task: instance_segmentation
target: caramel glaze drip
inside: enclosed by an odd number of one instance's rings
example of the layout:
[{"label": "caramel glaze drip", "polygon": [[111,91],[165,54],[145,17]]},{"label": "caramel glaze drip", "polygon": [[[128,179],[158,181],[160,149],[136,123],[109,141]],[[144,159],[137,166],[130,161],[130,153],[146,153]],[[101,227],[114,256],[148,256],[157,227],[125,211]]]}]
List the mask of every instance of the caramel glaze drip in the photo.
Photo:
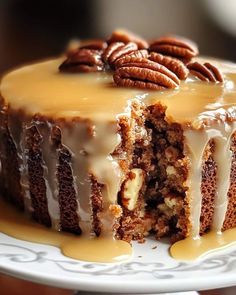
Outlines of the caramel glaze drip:
[{"label": "caramel glaze drip", "polygon": [[183,240],[179,241],[172,245],[170,249],[170,254],[175,258],[179,260],[191,261],[204,256],[217,250],[223,249],[232,245],[236,244],[235,234],[236,236],[236,228],[232,228],[227,230],[222,233],[216,233],[215,231],[211,231],[200,238],[194,239],[190,236]]},{"label": "caramel glaze drip", "polygon": [[113,237],[104,235],[98,238],[87,237],[87,235],[79,237],[68,233],[62,233],[48,229],[43,226],[31,221],[23,215],[23,214],[0,199],[0,230],[1,232],[14,237],[18,239],[50,245],[58,247],[65,256],[84,261],[89,261],[106,263],[126,261],[132,257],[132,247],[126,242],[113,239]]},{"label": "caramel glaze drip", "polygon": [[[132,101],[141,102],[148,106],[156,103],[160,103],[166,106],[166,121],[180,123],[184,131],[185,143],[184,149],[186,157],[189,161],[189,176],[187,185],[189,189],[187,194],[190,204],[190,215],[191,229],[189,233],[190,239],[199,240],[199,233],[202,195],[200,189],[202,166],[202,159],[205,148],[210,140],[214,139],[216,143],[216,149],[214,157],[217,167],[217,195],[215,199],[215,206],[212,230],[217,233],[221,231],[227,208],[227,194],[230,183],[231,152],[230,147],[232,134],[236,131],[236,108],[235,104],[236,94],[236,69],[235,65],[214,60],[213,63],[220,68],[224,75],[225,80],[224,84],[215,84],[198,81],[191,77],[181,83],[179,88],[175,90],[155,91],[150,92],[133,89],[117,88],[112,83],[112,76],[108,73],[70,74],[57,73],[57,69],[62,60],[56,59],[21,68],[8,74],[3,78],[0,89],[3,97],[8,99],[10,110],[18,110],[23,109],[27,115],[41,114],[48,117],[54,123],[64,117],[73,124],[73,128],[62,128],[62,144],[72,153],[72,165],[80,225],[85,233],[91,233],[91,212],[89,200],[91,186],[89,175],[94,174],[100,183],[104,185],[102,193],[105,211],[100,215],[105,217],[110,204],[116,204],[117,196],[123,177],[118,161],[112,154],[121,141],[117,129],[117,123],[120,115],[130,118]],[[58,219],[57,188],[55,179],[56,161],[50,161],[50,141],[49,130],[48,134],[41,134],[49,140],[43,144],[44,174],[47,190],[49,213],[56,225]],[[24,156],[22,156],[21,183],[27,192],[26,165]],[[10,131],[13,135],[19,155],[21,154],[24,146],[14,129],[10,127]],[[103,219],[104,229],[112,232],[113,222]]]},{"label": "caramel glaze drip", "polygon": [[30,125],[35,125],[38,131],[42,138],[42,144],[43,164],[44,178],[46,187],[46,191],[48,206],[48,211],[51,219],[52,225],[56,230],[60,230],[60,212],[58,200],[58,187],[56,175],[57,171],[57,152],[51,141],[51,135],[52,125],[48,122],[34,121]]},{"label": "caramel glaze drip", "polygon": [[8,125],[9,131],[15,144],[17,152],[19,168],[20,172],[20,183],[24,200],[24,205],[25,211],[29,214],[33,211],[32,207],[30,194],[29,189],[28,172],[28,168],[27,163],[28,159],[26,151],[26,135],[25,133],[27,128],[26,127],[27,123],[22,120],[17,116],[13,116],[9,113],[8,121]]},{"label": "caramel glaze drip", "polygon": [[74,184],[78,206],[78,215],[80,219],[80,226],[83,233],[88,233],[92,232],[91,223],[91,215],[92,215],[90,206],[91,184],[90,175],[94,175],[99,183],[105,184],[102,191],[104,213],[101,216],[104,231],[112,230],[113,222],[107,221],[109,206],[109,204],[116,204],[117,202],[116,196],[121,184],[121,173],[117,162],[111,154],[113,152],[120,142],[120,137],[117,133],[117,124],[98,121],[94,121],[92,124],[87,120],[79,120],[78,122],[74,121],[72,126],[70,124],[62,129],[62,143],[68,148],[72,155],[72,167],[74,178]]}]

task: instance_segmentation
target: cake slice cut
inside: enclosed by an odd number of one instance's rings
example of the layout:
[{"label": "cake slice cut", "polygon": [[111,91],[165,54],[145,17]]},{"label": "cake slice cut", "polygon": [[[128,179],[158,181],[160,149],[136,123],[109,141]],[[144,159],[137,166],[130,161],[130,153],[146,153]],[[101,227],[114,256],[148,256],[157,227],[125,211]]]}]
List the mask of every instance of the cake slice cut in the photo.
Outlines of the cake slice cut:
[{"label": "cake slice cut", "polygon": [[[101,64],[91,67],[86,59],[86,69],[91,73],[77,72],[68,72],[68,62],[64,73],[57,71],[64,59],[60,58],[23,67],[6,75],[1,82],[0,145],[1,170],[0,175],[1,195],[29,214],[37,221],[55,229],[85,235],[97,235],[108,234],[127,241],[136,240],[141,241],[152,232],[157,237],[170,236],[173,242],[189,236],[195,237],[210,231],[219,231],[228,229],[236,226],[235,192],[236,122],[236,68],[234,64],[216,60],[211,60],[223,73],[224,81],[209,82],[200,80],[193,75],[184,78],[175,89],[163,89],[162,81],[144,80],[142,82],[129,76],[132,88],[120,87],[114,85],[112,74],[104,70]],[[162,64],[154,65],[145,60],[145,67],[151,70],[163,71]],[[146,51],[135,50],[135,58],[146,58]],[[194,62],[205,64],[205,58],[195,58]],[[165,67],[164,72],[169,78],[174,76]],[[133,67],[140,67],[140,63],[133,63],[133,55],[130,61]],[[124,62],[123,67],[119,73],[124,75]],[[152,87],[140,87],[144,84]],[[153,88],[154,81],[158,87]],[[191,68],[193,74],[196,67]]]}]

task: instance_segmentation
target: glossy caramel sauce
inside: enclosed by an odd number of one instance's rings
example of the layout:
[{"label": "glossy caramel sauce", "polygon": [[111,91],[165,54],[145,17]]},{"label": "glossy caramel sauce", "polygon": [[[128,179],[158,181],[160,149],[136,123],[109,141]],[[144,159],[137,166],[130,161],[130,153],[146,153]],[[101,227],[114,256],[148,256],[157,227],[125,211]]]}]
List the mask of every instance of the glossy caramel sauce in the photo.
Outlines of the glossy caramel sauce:
[{"label": "glossy caramel sauce", "polygon": [[236,228],[235,228],[219,233],[212,231],[206,234],[201,237],[195,239],[191,237],[179,241],[172,245],[170,249],[170,253],[172,257],[178,260],[194,260],[205,255],[213,252],[236,244]]},{"label": "glossy caramel sauce", "polygon": [[81,237],[66,233],[58,232],[38,224],[38,223],[31,221],[19,211],[1,199],[0,200],[0,232],[4,233],[15,238],[27,241],[51,245],[59,248],[64,255],[78,260],[96,262],[106,263],[127,261],[132,255],[132,250],[131,245],[126,242],[120,240],[116,240],[110,236],[106,236],[104,235],[98,238],[94,238],[83,235]]},{"label": "glossy caramel sauce", "polygon": [[[225,82],[216,84],[199,81],[191,77],[181,83],[178,89],[161,91],[145,91],[138,89],[128,89],[114,86],[111,73],[67,74],[58,72],[58,67],[62,60],[61,58],[23,67],[8,74],[2,80],[0,88],[1,94],[13,110],[23,110],[28,114],[33,115],[37,113],[54,118],[65,118],[70,120],[76,117],[90,119],[94,127],[94,133],[92,137],[87,137],[86,126],[83,122],[73,122],[73,127],[62,129],[62,143],[72,152],[72,166],[76,190],[80,185],[83,195],[77,194],[77,201],[79,205],[78,215],[81,219],[81,225],[86,237],[90,231],[90,183],[86,182],[87,173],[93,172],[100,183],[104,184],[104,189],[102,193],[103,200],[109,205],[117,204],[117,197],[123,178],[118,159],[111,154],[120,143],[120,139],[117,129],[117,121],[120,115],[126,115],[129,120],[131,116],[130,106],[135,99],[147,106],[157,103],[167,106],[166,117],[167,122],[176,122],[182,124],[184,135],[184,153],[189,162],[189,175],[186,185],[188,187],[187,196],[190,206],[190,237],[175,244],[171,249],[172,255],[177,258],[193,259],[205,253],[232,243],[235,238],[235,229],[220,234],[228,206],[228,190],[230,186],[230,170],[232,158],[232,153],[230,149],[231,138],[236,129],[236,68],[233,64],[212,60],[213,64],[219,67],[223,73]],[[111,231],[113,223],[108,216],[108,210],[101,215],[104,233],[109,232],[109,236],[99,239],[77,238],[45,229],[36,224],[32,226],[17,213],[21,221],[10,220],[17,215],[9,213],[7,220],[4,205],[0,204],[0,210],[2,217],[0,230],[18,238],[26,239],[26,229],[28,238],[32,241],[46,243],[60,247],[63,253],[69,256],[83,260],[102,261],[116,261],[115,257],[129,258],[131,251],[130,246],[123,242],[113,240]],[[199,238],[200,219],[202,200],[201,189],[202,165],[203,154],[208,143],[212,139],[216,142],[216,147],[214,158],[217,168],[217,182],[212,231],[204,237]],[[47,194],[50,216],[57,226],[59,216],[55,184],[55,174],[56,164],[51,161],[51,156],[48,152],[50,145],[49,140],[44,142],[43,155],[45,163],[44,176],[47,186]],[[9,128],[20,158],[23,151],[24,143],[12,124]],[[24,171],[25,160],[22,156],[21,183],[23,188],[27,191],[27,178]],[[84,157],[82,151],[88,151],[88,157]],[[89,256],[84,251],[90,247]],[[37,126],[37,122],[26,122]],[[44,138],[50,137],[46,134],[42,134]],[[77,140],[82,133],[82,140]],[[50,135],[50,124],[47,131]],[[5,218],[8,223],[2,223]],[[38,234],[35,234],[37,228]]]},{"label": "glossy caramel sauce", "polygon": [[225,63],[215,62],[221,69],[225,77],[225,81],[224,85],[220,83],[216,84],[203,82],[189,78],[185,81],[181,83],[179,88],[175,90],[155,91],[143,91],[139,89],[116,87],[113,82],[112,75],[106,72],[83,74],[85,73],[68,74],[59,72],[58,67],[63,59],[56,59],[23,67],[8,74],[3,78],[0,89],[3,97],[7,99],[13,109],[22,109],[30,113],[41,113],[44,115],[59,117],[80,117],[99,118],[103,120],[109,119],[114,120],[118,114],[125,112],[131,99],[139,99],[143,101],[148,105],[160,102],[167,106],[167,117],[172,118],[177,122],[193,121],[198,118],[200,113],[216,110],[220,108],[227,108],[235,104],[236,86],[236,70],[234,65]]},{"label": "glossy caramel sauce", "polygon": [[[105,263],[126,261],[132,257],[132,250],[131,245],[123,241],[113,239],[109,236],[105,236],[97,238],[93,238],[86,236],[79,237],[71,234],[54,231],[30,220],[15,208],[0,199],[0,232],[4,233],[15,238],[22,240],[50,245],[58,247],[65,256],[84,261],[99,262]],[[177,242],[171,246],[170,251],[171,256],[178,260],[193,260],[217,250],[225,248],[233,244],[236,244],[235,235],[236,237],[236,228],[234,228],[219,234],[220,233],[211,232],[198,239],[194,239],[191,237],[185,239]]]}]

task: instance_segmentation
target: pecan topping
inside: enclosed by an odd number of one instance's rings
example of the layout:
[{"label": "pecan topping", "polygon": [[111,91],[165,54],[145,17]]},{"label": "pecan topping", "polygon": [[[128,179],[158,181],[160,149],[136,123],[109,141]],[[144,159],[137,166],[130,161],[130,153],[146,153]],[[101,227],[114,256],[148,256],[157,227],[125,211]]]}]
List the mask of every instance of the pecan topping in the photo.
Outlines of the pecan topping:
[{"label": "pecan topping", "polygon": [[121,57],[115,61],[115,66],[116,68],[122,66],[123,63],[127,63],[134,58],[148,58],[149,53],[148,52],[146,49],[141,49],[143,50],[137,50],[125,55]]},{"label": "pecan topping", "polygon": [[162,90],[166,88],[176,88],[180,84],[180,80],[184,80],[188,77],[189,72],[201,80],[212,82],[223,82],[223,77],[220,71],[213,65],[207,62],[203,64],[196,62],[189,63],[191,59],[199,54],[198,49],[196,44],[190,40],[177,36],[165,36],[157,39],[150,43],[149,48],[147,42],[140,37],[128,31],[122,30],[115,30],[107,41],[96,39],[73,43],[69,48],[66,54],[67,58],[59,67],[59,71],[72,72],[90,72],[106,70],[113,70],[113,79],[118,86],[145,88],[157,90]]},{"label": "pecan topping", "polygon": [[154,51],[166,55],[184,59],[189,60],[193,57],[197,55],[198,55],[198,48],[196,44],[190,40],[182,37],[176,36],[165,36],[167,37],[162,37],[154,41],[150,44],[150,51]]},{"label": "pecan topping", "polygon": [[107,41],[108,44],[110,44],[114,42],[122,42],[126,44],[130,42],[133,42],[137,44],[139,50],[140,49],[144,49],[148,48],[148,44],[146,40],[145,40],[139,36],[129,31],[125,30],[117,30],[115,31],[114,31]]},{"label": "pecan topping", "polygon": [[132,42],[125,44],[122,42],[113,42],[115,43],[111,43],[104,52],[102,56],[104,62],[108,63],[112,69],[113,68],[114,68],[116,60],[127,54],[129,54],[134,51],[138,49],[137,44]]},{"label": "pecan topping", "polygon": [[216,83],[217,82],[223,82],[224,80],[222,75],[218,68],[211,64],[207,62],[203,64],[202,64],[198,62],[194,62],[187,65],[187,66],[189,69],[191,74],[203,81],[212,82]]},{"label": "pecan topping", "polygon": [[70,41],[67,47],[66,52],[66,56],[72,56],[80,49],[87,49],[98,50],[105,51],[103,50],[107,47],[107,43],[103,40],[99,39],[92,39],[90,40],[81,41],[75,40]]},{"label": "pecan topping", "polygon": [[141,88],[145,89],[162,90],[166,88],[175,88],[179,85],[179,81],[178,77],[164,66],[144,58],[138,58],[134,57],[129,59],[128,63],[123,63],[121,67],[117,68],[114,73],[113,78],[116,84],[120,86],[129,87],[134,87]]},{"label": "pecan topping", "polygon": [[101,50],[105,50],[107,46],[107,44],[104,40],[100,39],[94,39],[90,40],[87,40],[82,42],[79,48],[82,49],[88,49]]},{"label": "pecan topping", "polygon": [[151,52],[149,58],[151,60],[158,63],[163,65],[171,71],[176,74],[179,79],[181,80],[185,80],[187,77],[189,72],[187,68],[183,62],[178,59],[163,55],[155,52]]},{"label": "pecan topping", "polygon": [[67,59],[59,66],[59,70],[61,71],[68,72],[92,72],[99,71],[103,70],[104,66],[104,65],[101,58],[101,51],[92,49],[79,49],[72,51],[67,54]]}]

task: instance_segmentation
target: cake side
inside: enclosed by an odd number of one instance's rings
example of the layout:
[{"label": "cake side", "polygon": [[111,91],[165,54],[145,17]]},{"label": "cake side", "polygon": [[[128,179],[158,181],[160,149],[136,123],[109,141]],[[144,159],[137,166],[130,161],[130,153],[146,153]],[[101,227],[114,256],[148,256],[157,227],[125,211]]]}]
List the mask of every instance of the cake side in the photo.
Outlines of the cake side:
[{"label": "cake side", "polygon": [[[155,233],[157,238],[168,235],[174,241],[188,236],[191,232],[190,209],[191,204],[187,194],[188,188],[186,184],[189,172],[188,161],[188,150],[185,150],[183,125],[173,122],[168,122],[165,112],[167,108],[159,104],[147,107],[137,102],[133,104],[132,113],[132,119],[123,115],[118,122],[117,133],[122,139],[111,154],[117,161],[122,172],[122,179],[113,205],[117,205],[117,210],[110,208],[113,232],[118,238],[130,241],[134,239],[141,241],[151,232]],[[80,222],[85,222],[81,217],[78,209],[79,203],[76,194],[76,190],[81,191],[80,185],[75,190],[75,176],[72,163],[72,158],[75,150],[71,150],[71,143],[67,147],[65,137],[62,145],[62,136],[65,129],[72,124],[64,121],[53,122],[43,117],[37,116],[30,118],[23,117],[21,112],[9,111],[3,103],[1,115],[1,122],[5,122],[1,129],[1,139],[7,138],[1,141],[1,160],[2,166],[1,173],[2,185],[1,189],[5,192],[8,199],[22,208],[27,206],[26,210],[31,211],[36,220],[48,226],[78,234],[81,233]],[[199,233],[204,234],[213,228],[214,211],[217,194],[217,167],[214,157],[217,142],[210,138],[203,151],[201,193],[202,199],[201,206],[200,227]],[[89,227],[92,233],[98,235],[107,230],[103,217],[104,213],[108,215],[109,206],[104,206],[103,191],[104,183],[99,182],[95,175],[87,173],[84,180],[89,182],[90,190],[85,202],[89,204]],[[233,227],[234,223],[235,151],[234,144],[235,136],[233,133],[231,148],[232,152],[231,179],[229,190],[229,198],[223,230]],[[143,177],[139,185],[138,196],[134,197],[135,201],[126,199],[127,191],[126,183],[133,178],[132,173],[136,173],[142,170]],[[57,199],[59,211],[58,220],[52,217],[52,209],[49,204],[53,194],[57,195]],[[26,205],[28,201],[27,196],[22,194],[27,190],[25,184],[26,178],[22,183],[22,175],[28,171],[28,187],[30,195],[30,206]],[[17,116],[24,119],[24,126],[20,137]],[[48,147],[51,155],[56,162],[47,167]],[[54,188],[49,183],[54,180],[58,186],[55,192],[48,193],[48,190]],[[78,120],[76,125],[84,124],[90,129],[90,121]],[[21,167],[22,159],[27,159],[27,171]],[[24,155],[17,149],[25,143]],[[8,176],[14,172],[18,177],[12,177],[8,184]],[[128,206],[129,202],[133,202],[132,207]],[[10,164],[14,162],[14,170]],[[202,129],[195,132],[203,133]],[[235,119],[231,118],[232,125]],[[84,157],[87,153],[83,151]]]},{"label": "cake side", "polygon": [[226,215],[223,226],[223,230],[228,230],[226,229],[232,228],[236,226],[236,205],[235,207],[236,199],[236,190],[235,192],[236,186],[236,134],[235,131],[232,135],[231,152],[232,150],[232,160],[230,178],[230,187],[228,193],[228,202]]},{"label": "cake side", "polygon": [[[40,115],[30,116],[11,109],[2,103],[1,119],[5,127],[1,129],[1,138],[6,137],[6,141],[2,141],[0,154],[2,166],[1,173],[1,191],[8,191],[2,196],[7,197],[12,201],[19,203],[19,207],[24,208],[37,221],[58,230],[63,230],[78,234],[93,234],[98,236],[108,231],[114,231],[114,235],[120,225],[119,221],[122,214],[121,205],[118,204],[118,194],[123,183],[130,171],[130,164],[132,160],[133,146],[136,136],[134,131],[138,125],[138,115],[142,106],[138,101],[134,101],[130,110],[130,116],[124,114],[119,117],[118,121],[114,123],[109,121],[95,124],[90,120],[77,118],[72,121],[60,120],[53,121],[52,119]],[[8,178],[14,172],[18,177]],[[13,152],[9,157],[9,147]],[[8,179],[12,180],[8,185]],[[96,143],[92,142],[95,137]],[[105,135],[107,139],[103,140]],[[111,152],[107,153],[109,148]]]},{"label": "cake side", "polygon": [[12,138],[9,131],[8,124],[8,109],[4,102],[3,97],[2,99],[0,95],[0,151],[1,149],[0,155],[1,159],[0,180],[1,190],[6,198],[16,205],[20,210],[24,209],[24,197],[21,185],[20,184],[20,173],[18,161],[17,156],[17,152],[16,147]]}]

